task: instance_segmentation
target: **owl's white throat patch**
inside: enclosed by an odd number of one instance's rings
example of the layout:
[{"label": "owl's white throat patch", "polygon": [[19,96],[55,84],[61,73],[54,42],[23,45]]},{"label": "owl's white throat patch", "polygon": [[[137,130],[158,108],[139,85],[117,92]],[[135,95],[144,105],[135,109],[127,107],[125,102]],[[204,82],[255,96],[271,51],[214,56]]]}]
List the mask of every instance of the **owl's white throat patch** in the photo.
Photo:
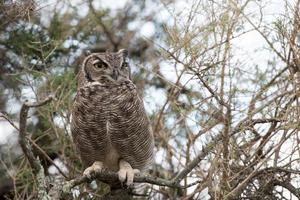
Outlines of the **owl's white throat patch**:
[{"label": "owl's white throat patch", "polygon": [[109,131],[110,123],[107,119],[106,124],[106,130],[108,135],[109,135]]}]

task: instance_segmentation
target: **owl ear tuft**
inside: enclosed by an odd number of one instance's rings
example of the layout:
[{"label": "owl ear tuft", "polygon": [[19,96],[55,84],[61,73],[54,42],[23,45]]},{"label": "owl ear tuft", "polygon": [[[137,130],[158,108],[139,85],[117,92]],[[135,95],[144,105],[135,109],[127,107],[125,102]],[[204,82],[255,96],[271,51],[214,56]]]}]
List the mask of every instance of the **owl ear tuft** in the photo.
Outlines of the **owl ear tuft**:
[{"label": "owl ear tuft", "polygon": [[120,54],[123,54],[124,57],[127,57],[128,55],[128,50],[126,49],[121,49],[117,52]]}]

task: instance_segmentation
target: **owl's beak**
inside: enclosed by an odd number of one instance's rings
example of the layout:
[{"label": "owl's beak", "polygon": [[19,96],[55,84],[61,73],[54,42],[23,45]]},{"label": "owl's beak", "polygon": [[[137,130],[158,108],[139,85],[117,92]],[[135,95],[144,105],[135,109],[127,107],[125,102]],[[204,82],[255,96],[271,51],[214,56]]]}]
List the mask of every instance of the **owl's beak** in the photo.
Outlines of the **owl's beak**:
[{"label": "owl's beak", "polygon": [[112,79],[113,78],[115,80],[117,80],[119,75],[119,73],[117,69],[113,69]]}]

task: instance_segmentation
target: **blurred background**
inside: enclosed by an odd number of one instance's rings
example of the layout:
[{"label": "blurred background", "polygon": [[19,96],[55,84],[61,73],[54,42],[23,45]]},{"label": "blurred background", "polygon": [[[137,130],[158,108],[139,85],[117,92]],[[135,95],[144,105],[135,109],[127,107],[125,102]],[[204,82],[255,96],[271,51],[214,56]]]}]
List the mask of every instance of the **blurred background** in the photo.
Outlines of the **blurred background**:
[{"label": "blurred background", "polygon": [[[121,0],[117,1],[105,0],[96,1],[90,0],[23,0],[3,0],[0,5],[0,199],[34,199],[37,194],[37,187],[31,168],[18,143],[20,105],[26,100],[39,101],[55,92],[58,100],[39,108],[30,110],[27,128],[34,154],[39,158],[47,176],[53,181],[68,180],[80,175],[83,170],[78,155],[75,150],[70,133],[70,112],[76,91],[76,82],[75,77],[87,50],[94,52],[116,51],[122,48],[128,49],[133,80],[144,100],[145,107],[152,124],[155,137],[155,161],[150,171],[152,176],[170,179],[197,157],[203,155],[195,167],[181,183],[183,186],[198,180],[196,185],[181,190],[149,185],[146,192],[150,199],[300,199],[299,133],[300,121],[299,93],[300,85],[300,0]],[[89,199],[80,185],[74,193],[74,199]],[[104,191],[98,191],[92,198],[100,197]]]}]

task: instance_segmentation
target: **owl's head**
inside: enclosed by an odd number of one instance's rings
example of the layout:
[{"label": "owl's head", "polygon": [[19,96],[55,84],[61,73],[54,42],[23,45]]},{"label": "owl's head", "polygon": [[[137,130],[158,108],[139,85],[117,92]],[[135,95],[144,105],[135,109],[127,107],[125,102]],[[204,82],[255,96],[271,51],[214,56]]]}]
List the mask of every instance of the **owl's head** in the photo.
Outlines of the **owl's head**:
[{"label": "owl's head", "polygon": [[93,53],[89,55],[84,59],[81,71],[85,78],[89,82],[101,82],[99,83],[108,82],[119,82],[123,80],[127,80],[130,79],[130,70],[127,57],[128,53],[126,49],[122,49],[117,52],[113,53],[108,52],[102,53]]}]

